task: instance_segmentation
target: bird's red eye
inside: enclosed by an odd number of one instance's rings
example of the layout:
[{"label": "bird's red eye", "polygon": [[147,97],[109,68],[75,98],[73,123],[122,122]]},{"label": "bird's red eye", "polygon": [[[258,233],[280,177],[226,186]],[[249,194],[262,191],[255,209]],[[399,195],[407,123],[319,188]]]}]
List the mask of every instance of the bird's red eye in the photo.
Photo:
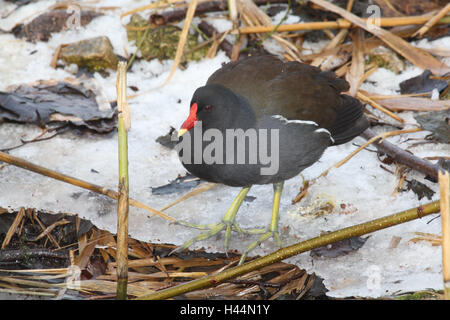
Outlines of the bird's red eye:
[{"label": "bird's red eye", "polygon": [[206,105],[204,108],[205,111],[211,111],[212,107],[211,105]]}]

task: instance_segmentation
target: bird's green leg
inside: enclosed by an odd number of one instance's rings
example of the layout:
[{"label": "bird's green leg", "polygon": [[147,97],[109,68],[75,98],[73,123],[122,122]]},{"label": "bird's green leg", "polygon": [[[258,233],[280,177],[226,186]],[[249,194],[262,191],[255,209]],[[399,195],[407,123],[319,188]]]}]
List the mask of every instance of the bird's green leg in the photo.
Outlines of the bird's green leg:
[{"label": "bird's green leg", "polygon": [[[272,237],[274,238],[278,246],[282,247],[282,243],[278,231],[279,207],[282,192],[284,184],[284,181],[273,184],[274,190],[274,195],[272,212],[272,216],[270,224],[263,234],[255,241],[251,243],[241,257],[240,262],[239,260],[239,265],[243,263],[249,252],[251,251],[263,242]],[[260,229],[253,230],[245,230],[245,232],[250,233],[260,233]]]},{"label": "bird's green leg", "polygon": [[222,219],[222,222],[218,223],[205,225],[201,225],[193,224],[182,221],[177,221],[176,223],[195,228],[210,231],[200,234],[200,235],[189,240],[171,252],[172,253],[181,251],[198,241],[204,240],[209,238],[215,235],[224,229],[225,229],[225,252],[228,250],[229,242],[231,238],[231,234],[232,228],[242,233],[242,229],[236,224],[235,219],[236,215],[244,199],[249,191],[251,187],[245,187],[241,189],[241,190]]}]

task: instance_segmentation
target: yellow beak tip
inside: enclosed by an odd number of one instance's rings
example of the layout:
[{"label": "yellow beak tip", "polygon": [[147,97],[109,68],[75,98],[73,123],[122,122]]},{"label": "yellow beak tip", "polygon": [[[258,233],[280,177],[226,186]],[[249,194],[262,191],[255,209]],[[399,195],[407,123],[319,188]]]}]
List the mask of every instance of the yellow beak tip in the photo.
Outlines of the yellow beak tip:
[{"label": "yellow beak tip", "polygon": [[189,130],[186,129],[180,129],[178,132],[178,137],[182,136],[184,134]]}]

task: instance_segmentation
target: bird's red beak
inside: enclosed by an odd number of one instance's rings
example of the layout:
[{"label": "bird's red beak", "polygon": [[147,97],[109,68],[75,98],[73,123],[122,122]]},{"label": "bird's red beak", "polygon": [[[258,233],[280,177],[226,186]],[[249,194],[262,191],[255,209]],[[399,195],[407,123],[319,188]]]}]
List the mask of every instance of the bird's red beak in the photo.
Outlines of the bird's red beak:
[{"label": "bird's red beak", "polygon": [[197,103],[193,103],[190,109],[190,113],[188,117],[181,127],[179,131],[178,132],[178,136],[180,136],[182,135],[194,127],[195,124],[198,119],[197,118],[197,112],[198,108]]}]

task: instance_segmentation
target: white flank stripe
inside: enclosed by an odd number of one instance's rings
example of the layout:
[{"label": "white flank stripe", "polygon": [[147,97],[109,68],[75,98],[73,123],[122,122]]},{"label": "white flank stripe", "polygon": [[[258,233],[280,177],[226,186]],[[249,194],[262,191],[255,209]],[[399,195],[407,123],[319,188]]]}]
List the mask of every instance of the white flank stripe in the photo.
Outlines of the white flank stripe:
[{"label": "white flank stripe", "polygon": [[336,142],[335,141],[331,135],[331,134],[328,130],[324,128],[321,128],[314,131],[318,133],[324,132],[328,134],[330,139],[331,139],[332,143]]},{"label": "white flank stripe", "polygon": [[321,132],[325,132],[329,134],[330,136],[331,134],[327,129],[321,128],[314,131],[320,133]]},{"label": "white flank stripe", "polygon": [[317,126],[319,125],[313,121],[301,120],[288,120],[284,117],[280,115],[273,115],[272,117],[276,119],[278,119],[284,121],[288,123],[292,123],[305,124]]}]

